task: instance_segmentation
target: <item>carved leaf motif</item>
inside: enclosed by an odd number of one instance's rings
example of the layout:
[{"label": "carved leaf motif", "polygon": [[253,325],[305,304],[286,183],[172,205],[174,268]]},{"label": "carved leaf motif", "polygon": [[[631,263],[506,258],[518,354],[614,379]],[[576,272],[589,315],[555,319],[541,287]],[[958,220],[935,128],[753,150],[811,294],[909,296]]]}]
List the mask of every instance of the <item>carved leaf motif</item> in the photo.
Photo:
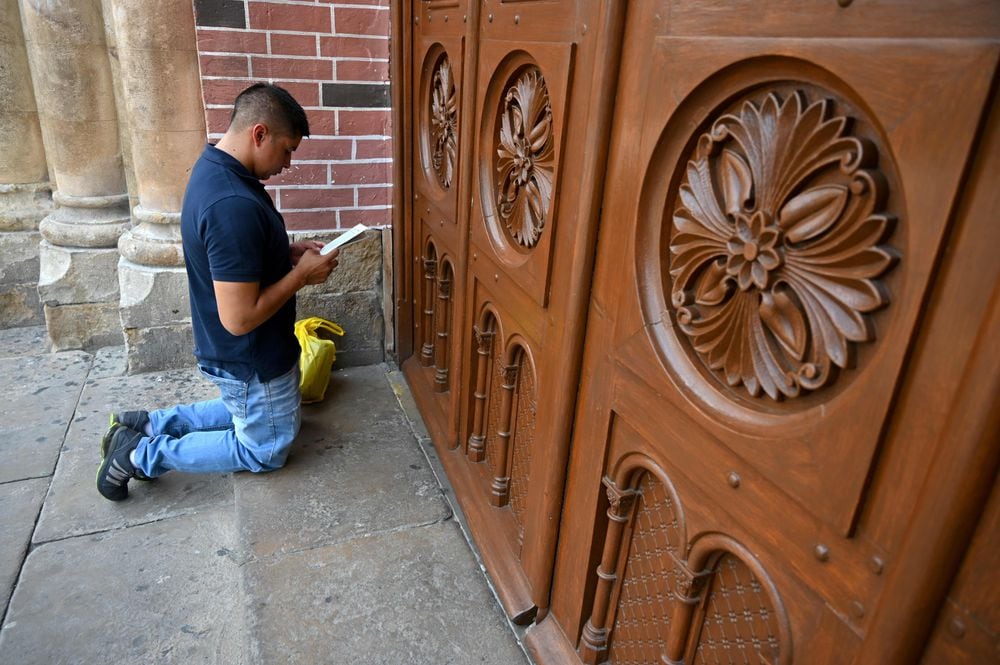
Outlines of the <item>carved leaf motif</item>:
[{"label": "carved leaf motif", "polygon": [[782,291],[762,293],[760,312],[761,318],[785,349],[797,360],[801,361],[804,355],[807,341],[806,324],[803,314],[788,296]]},{"label": "carved leaf motif", "polygon": [[724,300],[728,292],[727,283],[725,279],[725,267],[715,260],[707,265],[708,266],[699,281],[695,297],[695,302],[704,305],[718,305]]},{"label": "carved leaf motif", "polygon": [[726,212],[732,216],[738,215],[742,209],[745,202],[749,199],[752,185],[752,175],[749,167],[741,157],[731,150],[723,150],[719,168],[723,191]]},{"label": "carved leaf motif", "polygon": [[787,239],[791,242],[798,243],[821,234],[839,219],[847,201],[848,188],[837,185],[830,185],[814,188],[806,191],[790,200],[782,209],[779,216],[780,226],[785,230]]},{"label": "carved leaf motif", "polygon": [[775,92],[742,101],[737,114],[722,115],[700,138],[677,191],[670,241],[671,299],[680,329],[688,336],[697,355],[731,387],[743,386],[753,397],[763,393],[774,399],[791,398],[829,383],[836,367],[848,368],[852,344],[872,341],[874,332],[866,314],[888,304],[886,292],[875,280],[893,265],[893,254],[879,245],[891,231],[891,219],[874,208],[883,200],[884,179],[860,167],[878,161],[864,154],[867,144],[848,134],[848,118],[833,114],[833,101],[823,98],[809,103],[804,92],[793,93],[783,100]]},{"label": "carved leaf motif", "polygon": [[529,248],[536,245],[545,226],[553,194],[553,150],[552,113],[547,89],[540,73],[535,69],[528,69],[521,74],[505,94],[501,117],[495,166],[499,177],[496,198],[499,215],[515,242]]},{"label": "carved leaf motif", "polygon": [[450,188],[454,177],[454,170],[457,159],[457,127],[458,99],[451,72],[451,67],[448,57],[443,57],[436,66],[432,80],[431,103],[431,114],[432,166],[441,186],[446,189]]}]

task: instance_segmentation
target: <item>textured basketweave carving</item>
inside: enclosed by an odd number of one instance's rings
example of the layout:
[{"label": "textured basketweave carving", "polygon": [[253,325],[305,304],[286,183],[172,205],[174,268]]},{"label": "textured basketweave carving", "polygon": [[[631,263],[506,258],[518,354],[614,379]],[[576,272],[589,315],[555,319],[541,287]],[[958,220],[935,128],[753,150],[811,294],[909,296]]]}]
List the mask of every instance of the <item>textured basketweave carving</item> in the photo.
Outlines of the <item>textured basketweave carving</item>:
[{"label": "textured basketweave carving", "polygon": [[749,94],[716,119],[698,139],[674,197],[669,248],[670,296],[679,326],[703,362],[733,387],[741,385],[754,397],[763,393],[775,400],[795,397],[828,384],[850,362],[851,344],[873,341],[875,332],[867,314],[888,304],[887,290],[875,280],[893,266],[893,253],[880,245],[891,231],[892,219],[883,211],[887,181],[874,166],[878,159],[873,142],[852,135],[852,120],[838,113],[833,93],[804,86],[783,96],[774,90]]},{"label": "textured basketweave carving", "polygon": [[684,574],[672,554],[676,554],[680,539],[679,525],[672,501],[663,484],[651,473],[645,473],[640,485],[641,498],[634,517],[634,525],[613,628],[610,637],[610,662],[616,665],[642,665],[662,662],[674,600],[671,594]]},{"label": "textured basketweave carving", "polygon": [[516,243],[526,248],[535,247],[545,226],[552,198],[554,162],[553,118],[548,91],[541,73],[533,66],[520,71],[513,83],[507,90],[502,101],[501,120],[496,139],[496,158],[494,164],[498,178],[496,197],[498,214],[510,237]]},{"label": "textured basketweave carving", "polygon": [[518,527],[519,539],[523,544],[524,530],[524,518],[527,507],[526,503],[530,478],[530,469],[537,408],[536,404],[535,377],[526,354],[521,354],[516,393],[517,404],[510,478],[510,506]]},{"label": "textured basketweave carving", "polygon": [[457,158],[457,132],[458,98],[452,74],[451,64],[447,56],[443,55],[438,61],[435,67],[431,85],[430,106],[430,133],[432,153],[431,160],[433,169],[441,186],[446,189],[450,188],[453,181],[455,165]]},{"label": "textured basketweave carving", "polygon": [[720,558],[716,564],[705,602],[699,637],[692,665],[715,665],[777,663],[779,651],[778,616],[753,572],[739,558],[727,553]]},{"label": "textured basketweave carving", "polygon": [[494,342],[492,360],[490,364],[490,374],[487,404],[487,426],[485,446],[486,459],[492,475],[503,474],[505,467],[505,461],[500,460],[499,432],[501,417],[501,404],[503,396],[504,369],[502,344]]}]

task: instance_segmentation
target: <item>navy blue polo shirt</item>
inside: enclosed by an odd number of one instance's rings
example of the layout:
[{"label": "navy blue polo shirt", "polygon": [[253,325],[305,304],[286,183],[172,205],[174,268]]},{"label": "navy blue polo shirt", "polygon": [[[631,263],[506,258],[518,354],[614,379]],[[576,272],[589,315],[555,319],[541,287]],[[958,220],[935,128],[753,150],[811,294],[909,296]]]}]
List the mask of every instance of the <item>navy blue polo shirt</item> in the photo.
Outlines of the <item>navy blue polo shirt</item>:
[{"label": "navy blue polo shirt", "polygon": [[294,335],[295,303],[294,296],[269,319],[248,334],[236,336],[227,331],[220,321],[213,281],[240,282],[258,282],[262,290],[285,276],[292,268],[289,253],[289,242],[284,222],[261,183],[236,158],[208,144],[192,170],[183,201],[181,225],[185,262],[187,271],[196,357],[201,364],[223,369],[247,381],[255,374],[263,383],[288,372],[298,360],[300,348]]}]

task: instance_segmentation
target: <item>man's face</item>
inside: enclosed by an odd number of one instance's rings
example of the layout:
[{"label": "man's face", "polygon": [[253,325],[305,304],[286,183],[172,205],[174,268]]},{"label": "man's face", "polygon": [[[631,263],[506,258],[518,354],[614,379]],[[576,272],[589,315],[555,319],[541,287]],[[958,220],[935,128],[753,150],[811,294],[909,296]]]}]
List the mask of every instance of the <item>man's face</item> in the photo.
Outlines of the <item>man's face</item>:
[{"label": "man's face", "polygon": [[255,170],[254,175],[261,180],[265,180],[289,167],[292,153],[298,146],[301,141],[301,137],[294,137],[267,131],[257,148],[257,153],[254,160]]}]

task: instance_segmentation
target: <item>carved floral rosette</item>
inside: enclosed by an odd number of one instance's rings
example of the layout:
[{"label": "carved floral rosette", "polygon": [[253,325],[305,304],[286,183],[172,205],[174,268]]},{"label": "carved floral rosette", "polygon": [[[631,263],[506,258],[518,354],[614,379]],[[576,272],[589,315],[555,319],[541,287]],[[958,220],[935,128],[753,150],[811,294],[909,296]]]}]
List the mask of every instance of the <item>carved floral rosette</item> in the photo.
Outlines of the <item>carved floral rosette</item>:
[{"label": "carved floral rosette", "polygon": [[457,131],[458,99],[450,62],[447,56],[442,56],[436,64],[432,78],[430,96],[430,131],[431,164],[440,185],[445,189],[449,189],[453,181],[455,166],[457,159]]},{"label": "carved floral rosette", "polygon": [[496,201],[499,217],[513,241],[524,248],[531,248],[536,245],[546,224],[553,193],[554,153],[553,118],[548,91],[541,73],[534,66],[521,70],[503,96],[500,123],[496,140],[496,157],[494,165],[497,176]]},{"label": "carved floral rosette", "polygon": [[850,361],[853,344],[873,341],[875,332],[867,314],[888,304],[887,291],[875,280],[893,266],[893,253],[879,244],[891,233],[892,219],[882,211],[886,188],[872,143],[851,133],[852,124],[825,94],[812,101],[800,90],[782,97],[775,91],[746,98],[736,111],[719,116],[700,137],[685,170],[675,199],[669,243],[672,304],[678,325],[702,361],[731,387],[742,385],[752,397],[764,393],[772,399],[792,398],[827,385]]}]

